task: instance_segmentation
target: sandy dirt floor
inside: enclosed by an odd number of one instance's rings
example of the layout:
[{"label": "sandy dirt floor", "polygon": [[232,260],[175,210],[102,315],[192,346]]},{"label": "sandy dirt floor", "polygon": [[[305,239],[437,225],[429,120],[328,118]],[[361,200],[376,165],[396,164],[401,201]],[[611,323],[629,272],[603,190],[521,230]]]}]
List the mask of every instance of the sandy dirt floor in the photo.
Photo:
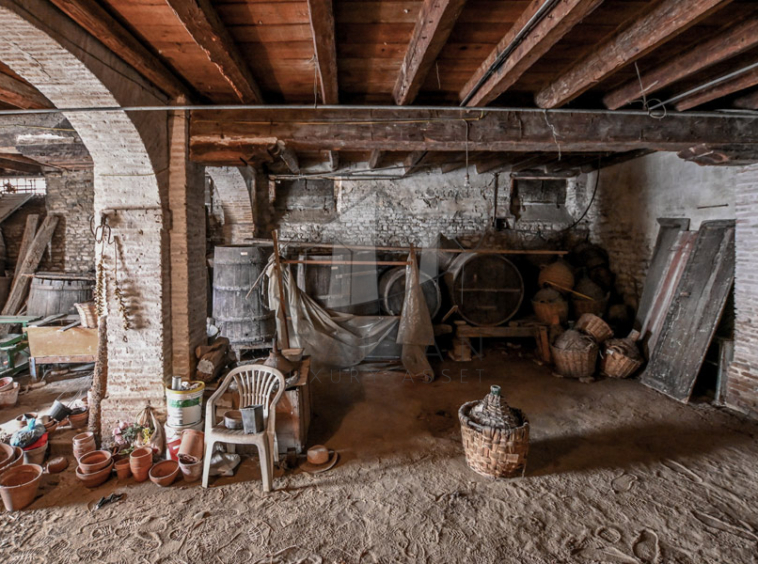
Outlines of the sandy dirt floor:
[{"label": "sandy dirt floor", "polygon": [[[262,494],[255,459],[246,459],[234,477],[216,479],[209,490],[179,481],[168,489],[113,478],[93,491],[78,485],[72,465],[65,473],[46,477],[40,496],[27,510],[0,514],[0,563],[114,562],[147,563],[307,563],[408,562],[689,564],[758,562],[758,425],[704,404],[680,405],[632,381],[605,380],[590,385],[551,377],[550,370],[512,352],[491,350],[485,359],[466,364],[438,363],[438,380],[431,384],[414,383],[398,374],[316,374],[311,442],[324,442],[342,455],[335,469],[317,476],[291,470],[275,480],[275,493]],[[482,397],[493,382],[501,385],[507,400],[527,413],[533,432],[526,477],[493,482],[466,468],[456,412],[461,402]],[[73,389],[78,381],[66,381],[32,392],[13,410],[3,410],[2,421],[55,398],[62,389]],[[125,500],[92,513],[89,509],[102,495],[125,492]]]}]

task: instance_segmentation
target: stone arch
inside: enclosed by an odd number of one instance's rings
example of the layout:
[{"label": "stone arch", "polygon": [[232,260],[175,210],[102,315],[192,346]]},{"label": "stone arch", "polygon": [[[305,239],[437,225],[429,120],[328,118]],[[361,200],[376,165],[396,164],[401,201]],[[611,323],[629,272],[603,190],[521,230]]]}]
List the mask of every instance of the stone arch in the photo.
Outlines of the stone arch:
[{"label": "stone arch", "polygon": [[224,224],[223,229],[224,243],[234,245],[243,244],[253,237],[255,229],[254,220],[254,175],[250,170],[240,167],[208,167],[205,172],[211,179],[220,200],[224,216]]},{"label": "stone arch", "polygon": [[[94,161],[95,215],[106,214],[118,241],[105,247],[102,254],[112,276],[117,274],[126,302],[130,328],[113,314],[108,325],[108,407],[103,403],[103,427],[122,417],[134,417],[136,409],[147,401],[157,406],[162,404],[164,379],[171,370],[170,267],[167,260],[169,244],[165,222],[168,192],[169,139],[168,114],[116,112],[103,113],[67,112],[66,117],[82,139]],[[166,98],[109,50],[46,2],[38,0],[0,0],[0,60],[29,82],[59,108],[166,104]],[[111,293],[110,312],[119,312]]]}]

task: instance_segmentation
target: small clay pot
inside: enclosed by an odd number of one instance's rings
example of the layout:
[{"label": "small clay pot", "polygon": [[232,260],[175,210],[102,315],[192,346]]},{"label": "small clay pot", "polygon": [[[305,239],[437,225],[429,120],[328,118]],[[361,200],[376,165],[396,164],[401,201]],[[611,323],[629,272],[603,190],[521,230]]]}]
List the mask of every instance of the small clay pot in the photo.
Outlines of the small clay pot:
[{"label": "small clay pot", "polygon": [[76,447],[84,447],[90,445],[95,445],[95,441],[94,434],[88,431],[86,432],[80,433],[74,436],[72,440],[72,444]]},{"label": "small clay pot", "polygon": [[0,466],[0,475],[5,471],[17,466],[23,463],[23,455],[24,451],[19,447],[13,447],[13,454],[10,460],[6,460],[3,466]]},{"label": "small clay pot", "polygon": [[224,415],[224,423],[226,428],[232,430],[238,430],[243,428],[242,417],[242,413],[238,410],[228,410]]},{"label": "small clay pot", "polygon": [[38,465],[20,465],[16,467],[6,471],[0,476],[0,495],[7,511],[13,511],[25,508],[33,502],[36,496],[39,486],[43,471],[42,467]]},{"label": "small clay pot", "polygon": [[171,460],[165,460],[158,463],[152,467],[149,473],[149,476],[152,482],[161,487],[166,487],[171,485],[179,474],[179,465],[177,461]]},{"label": "small clay pot", "polygon": [[11,461],[14,454],[14,447],[4,443],[0,443],[0,467]]},{"label": "small clay pot", "polygon": [[115,462],[114,466],[119,480],[124,480],[129,478],[132,474],[130,463],[129,459],[122,459]]},{"label": "small clay pot", "polygon": [[136,482],[142,482],[146,481],[149,477],[150,467],[146,467],[135,470],[130,468],[134,477]]},{"label": "small clay pot", "polygon": [[82,473],[89,474],[95,473],[109,465],[112,460],[112,456],[110,452],[111,451],[101,450],[90,452],[84,455],[78,460],[79,464],[79,469]]},{"label": "small clay pot", "polygon": [[189,429],[183,431],[181,438],[181,443],[178,452],[180,454],[187,454],[193,456],[198,459],[202,459],[204,452],[204,433],[200,431]]},{"label": "small clay pot", "polygon": [[66,457],[59,456],[52,459],[47,463],[47,469],[48,473],[52,474],[56,474],[62,472],[68,467],[69,463]]},{"label": "small clay pot", "polygon": [[87,423],[89,418],[89,414],[88,409],[77,413],[73,411],[68,418],[73,428],[79,428],[84,427]]},{"label": "small clay pot", "polygon": [[198,480],[202,477],[203,467],[202,461],[188,455],[179,455],[179,467],[185,482],[194,482]]},{"label": "small clay pot", "polygon": [[77,478],[86,486],[84,487],[93,488],[97,487],[107,481],[111,474],[114,463],[110,458],[108,465],[96,472],[90,473],[84,473],[80,467],[77,468],[76,473]]},{"label": "small clay pot", "polygon": [[130,456],[130,465],[133,471],[146,467],[148,468],[152,466],[153,462],[153,456],[154,454],[152,448],[143,447],[133,451]]}]

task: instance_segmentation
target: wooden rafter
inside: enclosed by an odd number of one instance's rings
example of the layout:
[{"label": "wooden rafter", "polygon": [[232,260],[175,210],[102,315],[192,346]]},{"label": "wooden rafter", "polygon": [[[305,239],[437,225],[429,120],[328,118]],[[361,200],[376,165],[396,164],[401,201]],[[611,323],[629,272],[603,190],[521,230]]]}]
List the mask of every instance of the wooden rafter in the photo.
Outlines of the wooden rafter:
[{"label": "wooden rafter", "polygon": [[695,92],[675,103],[675,108],[679,111],[691,109],[706,103],[741,91],[758,85],[758,67],[729,80],[717,84],[711,87]]},{"label": "wooden rafter", "polygon": [[188,89],[172,73],[166,66],[140,43],[130,32],[119,23],[95,0],[50,0],[56,6],[97,39],[109,48],[119,57],[129,64],[139,73],[168,95],[172,97],[190,97]]},{"label": "wooden rafter", "polygon": [[373,170],[379,167],[381,161],[383,156],[383,152],[378,150],[373,150],[370,154],[369,160],[368,161],[368,165],[369,169]]},{"label": "wooden rafter", "polygon": [[26,174],[40,174],[42,171],[42,165],[21,155],[17,155],[2,153],[0,156],[0,168],[7,170],[12,170]]},{"label": "wooden rafter", "polygon": [[467,106],[483,106],[489,104],[509,88],[538,60],[577,24],[601,4],[603,0],[566,0],[558,3],[547,16],[540,20],[507,56],[498,68],[492,69],[503,52],[510,47],[521,31],[542,7],[544,0],[533,0],[469,80],[459,94],[461,100],[468,100]]},{"label": "wooden rafter", "polygon": [[395,107],[366,109],[349,107],[340,109],[310,108],[217,111],[209,110],[193,112],[191,118],[191,151],[193,160],[207,164],[237,164],[276,138],[293,151],[345,150],[358,151],[412,151],[558,152],[620,152],[640,149],[678,151],[700,143],[758,143],[758,118],[750,116],[710,116],[669,113],[665,120],[655,120],[644,112],[572,111],[549,112],[522,110],[500,111],[448,109],[428,110]]},{"label": "wooden rafter", "polygon": [[213,6],[209,0],[166,0],[187,31],[216,67],[230,86],[241,103],[248,104],[262,103],[263,97],[252,73],[231,36]]},{"label": "wooden rafter", "polygon": [[322,103],[330,105],[339,104],[337,59],[336,52],[335,29],[332,0],[307,0],[311,31],[313,38],[315,58],[318,69],[318,80]]},{"label": "wooden rafter", "polygon": [[594,85],[599,83],[624,66],[644,56],[665,42],[676,36],[714,12],[728,4],[731,0],[692,0],[685,2],[678,0],[662,0],[657,2],[642,16],[615,33],[580,61],[571,67],[536,95],[535,99],[538,106],[545,108],[554,108],[562,106],[583,93]]},{"label": "wooden rafter", "polygon": [[728,27],[707,41],[698,45],[662,64],[642,73],[640,79],[634,79],[607,94],[602,100],[608,109],[618,109],[641,97],[641,86],[647,95],[703,70],[715,64],[740,54],[758,45],[758,14],[752,17]]},{"label": "wooden rafter", "polygon": [[403,161],[404,175],[409,175],[416,171],[423,163],[424,159],[428,153],[425,151],[414,151],[409,154]]},{"label": "wooden rafter", "polygon": [[393,97],[397,105],[407,105],[412,103],[416,97],[427,75],[445,44],[467,0],[425,0],[419,13],[414,29],[412,37],[393,90]]},{"label": "wooden rafter", "polygon": [[22,109],[38,109],[51,107],[50,102],[40,93],[34,88],[6,74],[0,73],[0,101]]}]

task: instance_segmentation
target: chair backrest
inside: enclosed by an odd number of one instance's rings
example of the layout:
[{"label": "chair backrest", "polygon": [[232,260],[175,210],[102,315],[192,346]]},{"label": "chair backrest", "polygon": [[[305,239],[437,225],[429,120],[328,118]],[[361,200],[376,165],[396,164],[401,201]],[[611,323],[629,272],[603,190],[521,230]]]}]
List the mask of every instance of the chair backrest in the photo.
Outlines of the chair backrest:
[{"label": "chair backrest", "polygon": [[285,383],[285,377],[278,369],[258,364],[251,364],[237,367],[228,374],[233,377],[236,384],[240,398],[240,407],[244,408],[253,405],[263,405],[264,417],[268,418],[269,407],[277,403],[284,391]]}]

